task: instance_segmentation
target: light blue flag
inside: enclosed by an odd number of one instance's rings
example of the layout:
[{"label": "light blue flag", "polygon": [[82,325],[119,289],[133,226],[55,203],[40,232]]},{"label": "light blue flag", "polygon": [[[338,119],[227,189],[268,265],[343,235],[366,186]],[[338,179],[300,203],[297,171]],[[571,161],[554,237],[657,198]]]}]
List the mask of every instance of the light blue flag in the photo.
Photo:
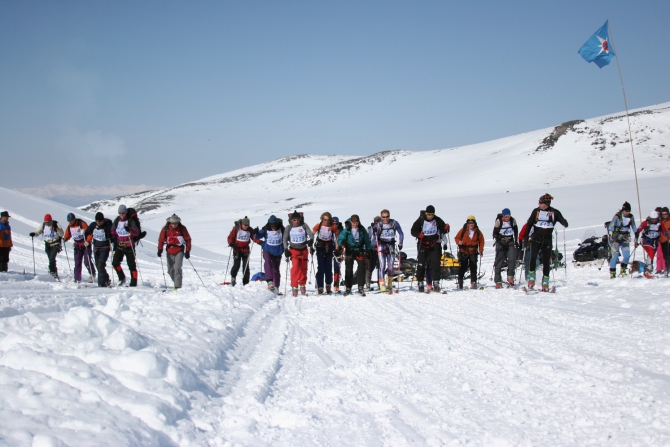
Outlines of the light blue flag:
[{"label": "light blue flag", "polygon": [[609,64],[611,59],[616,55],[610,45],[610,40],[608,28],[608,21],[606,21],[604,25],[593,34],[580,49],[578,52],[588,63],[593,62],[601,68]]}]

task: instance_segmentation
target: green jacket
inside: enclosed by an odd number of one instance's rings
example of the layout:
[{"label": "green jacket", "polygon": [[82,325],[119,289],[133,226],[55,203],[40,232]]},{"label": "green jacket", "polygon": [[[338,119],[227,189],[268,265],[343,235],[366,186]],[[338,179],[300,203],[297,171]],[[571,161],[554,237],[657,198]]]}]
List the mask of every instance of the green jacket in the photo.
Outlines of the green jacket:
[{"label": "green jacket", "polygon": [[346,222],[345,229],[339,233],[338,244],[352,251],[364,251],[371,250],[371,244],[369,235],[366,229],[359,222],[359,239],[357,243],[354,238],[351,232],[350,218]]}]

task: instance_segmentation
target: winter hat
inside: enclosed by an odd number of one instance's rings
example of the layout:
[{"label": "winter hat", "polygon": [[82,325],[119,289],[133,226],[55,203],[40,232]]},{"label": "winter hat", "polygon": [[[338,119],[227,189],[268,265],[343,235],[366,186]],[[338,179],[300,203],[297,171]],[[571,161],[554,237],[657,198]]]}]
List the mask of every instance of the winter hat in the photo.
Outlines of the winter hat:
[{"label": "winter hat", "polygon": [[181,220],[177,215],[173,213],[174,214],[167,219],[166,218],[167,222],[168,222],[172,224],[177,224],[181,222]]},{"label": "winter hat", "polygon": [[296,219],[300,219],[301,217],[297,210],[294,210],[294,213],[291,214],[290,217],[291,220]]},{"label": "winter hat", "polygon": [[118,212],[119,214],[123,213],[127,213],[127,207],[124,205],[120,205],[118,208]]},{"label": "winter hat", "polygon": [[268,220],[268,224],[272,225],[273,224],[278,224],[278,220],[276,216],[272,214]]},{"label": "winter hat", "polygon": [[435,207],[431,205],[428,205],[425,210],[425,213],[428,214],[435,214]]},{"label": "winter hat", "polygon": [[241,225],[248,226],[250,225],[250,219],[246,216],[240,221]]},{"label": "winter hat", "polygon": [[471,215],[470,214],[467,218],[467,223],[476,223],[476,219],[475,216]]},{"label": "winter hat", "polygon": [[505,216],[511,216],[511,211],[507,208],[506,208],[502,210],[502,215]]},{"label": "winter hat", "polygon": [[542,203],[549,205],[550,205],[553,198],[550,194],[547,193],[540,197],[539,202],[539,203],[543,204]]},{"label": "winter hat", "polygon": [[46,214],[44,217],[44,222],[51,222],[52,220],[52,216],[50,214]]},{"label": "winter hat", "polygon": [[95,216],[95,220],[98,221],[100,221],[104,220],[104,214],[101,212],[97,212]]},{"label": "winter hat", "polygon": [[657,219],[659,218],[659,214],[658,212],[654,210],[649,215],[650,218],[653,219]]},{"label": "winter hat", "polygon": [[332,219],[334,223],[339,223],[339,218],[336,216],[335,215]]},{"label": "winter hat", "polygon": [[66,220],[69,222],[75,219],[75,215],[72,213],[68,213]]},{"label": "winter hat", "polygon": [[623,203],[622,210],[623,211],[631,211],[631,205],[627,201]]},{"label": "winter hat", "polygon": [[9,211],[2,211],[2,213],[0,213],[0,217],[11,217],[8,212]]}]

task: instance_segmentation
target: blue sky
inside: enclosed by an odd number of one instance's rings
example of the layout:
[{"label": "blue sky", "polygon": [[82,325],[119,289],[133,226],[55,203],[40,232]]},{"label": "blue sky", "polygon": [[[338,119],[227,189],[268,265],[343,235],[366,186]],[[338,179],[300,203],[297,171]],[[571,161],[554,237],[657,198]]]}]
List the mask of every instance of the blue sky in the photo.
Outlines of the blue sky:
[{"label": "blue sky", "polygon": [[344,154],[365,155],[384,150],[431,150],[471,144],[556,125],[568,120],[591,117],[625,110],[615,64],[601,69],[580,59],[578,48],[609,18],[631,108],[670,101],[670,60],[668,56],[670,1],[549,2],[349,1],[194,1],[0,2],[0,145],[4,165],[0,186],[14,188],[40,186],[51,183],[79,185],[151,184],[167,186],[294,154]]}]

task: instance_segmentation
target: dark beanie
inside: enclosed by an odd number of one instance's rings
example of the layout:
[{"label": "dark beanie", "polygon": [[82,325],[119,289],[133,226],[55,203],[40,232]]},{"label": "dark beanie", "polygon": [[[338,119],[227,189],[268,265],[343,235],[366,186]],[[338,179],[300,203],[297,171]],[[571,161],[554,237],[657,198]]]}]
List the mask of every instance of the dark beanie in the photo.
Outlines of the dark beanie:
[{"label": "dark beanie", "polygon": [[104,216],[102,212],[97,212],[95,216],[95,220],[98,221],[104,220]]},{"label": "dark beanie", "polygon": [[431,205],[428,205],[425,210],[426,213],[430,214],[434,214],[435,212],[435,207]]},{"label": "dark beanie", "polygon": [[622,210],[624,211],[631,211],[631,205],[627,201],[623,203]]},{"label": "dark beanie", "polygon": [[299,213],[295,209],[294,213],[291,214],[290,218],[293,219],[300,219],[301,217]]}]

